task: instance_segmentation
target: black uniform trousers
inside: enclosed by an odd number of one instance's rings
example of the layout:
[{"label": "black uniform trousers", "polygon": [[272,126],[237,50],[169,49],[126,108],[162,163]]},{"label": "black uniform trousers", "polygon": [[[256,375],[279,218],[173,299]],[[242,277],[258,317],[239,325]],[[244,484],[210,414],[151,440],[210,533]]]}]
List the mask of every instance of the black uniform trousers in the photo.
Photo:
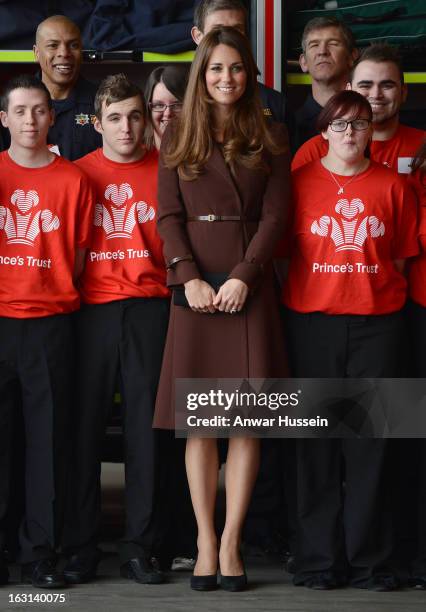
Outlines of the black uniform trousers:
[{"label": "black uniform trousers", "polygon": [[[426,576],[426,431],[418,433],[423,437],[416,439],[405,439],[397,440],[398,450],[396,457],[400,472],[399,486],[396,492],[400,495],[396,505],[399,535],[406,545],[402,547],[402,556],[406,556],[404,561],[408,560],[412,574]],[[409,334],[410,375],[415,377],[426,378],[426,308],[414,302],[408,302],[406,310],[406,316]]]},{"label": "black uniform trousers", "polygon": [[159,437],[160,461],[160,505],[158,518],[161,528],[158,534],[155,546],[155,556],[158,556],[162,569],[169,569],[174,558],[181,557],[192,558],[196,556],[197,527],[189,490],[185,464],[186,439],[176,438],[174,430],[156,430]]},{"label": "black uniform trousers", "polygon": [[0,387],[1,391],[0,402],[0,561],[6,546],[6,541],[7,515],[10,497],[11,473],[11,450],[13,415],[13,386],[9,374],[2,361],[0,363]]},{"label": "black uniform trousers", "polygon": [[[19,559],[21,563],[28,563],[38,559],[55,556],[55,549],[60,542],[64,513],[64,500],[66,492],[69,444],[67,443],[72,396],[73,364],[73,345],[71,315],[56,315],[40,318],[28,319],[0,318],[0,419],[1,423],[0,478],[0,527],[4,522],[4,513],[8,502],[11,449],[12,409],[16,404],[14,394],[17,389],[21,396],[25,434],[25,514],[20,526],[19,537],[20,550]],[[4,534],[0,534],[0,545],[4,539]]]},{"label": "black uniform trousers", "polygon": [[7,381],[5,385],[0,382],[3,389],[3,394],[0,401],[0,532],[0,557],[3,550],[7,550],[7,561],[13,561],[18,557],[19,543],[19,528],[23,517],[25,505],[25,455],[24,422],[22,410],[22,403],[19,380],[10,380],[7,370],[0,370],[0,376],[6,375]]},{"label": "black uniform trousers", "polygon": [[101,454],[109,408],[114,394],[117,372],[120,370],[122,401],[124,407],[123,424],[125,447],[125,495],[126,517],[125,534],[120,546],[120,562],[124,563],[132,558],[150,554],[156,537],[155,510],[158,478],[157,437],[152,427],[153,413],[169,317],[169,300],[161,298],[131,298],[98,305],[84,305],[80,311],[77,323],[78,331],[78,404],[75,416],[76,434],[66,531],[64,537],[64,548],[70,553],[76,552],[89,556],[95,554],[100,522],[100,482]]},{"label": "black uniform trousers", "polygon": [[[392,552],[393,536],[387,469],[387,441],[379,439],[299,439],[297,443],[297,492],[298,526],[295,584],[303,584],[308,577],[318,572],[331,571],[342,582],[348,580],[355,586],[365,586],[372,575],[389,571],[388,564]],[[392,377],[397,375],[403,326],[402,313],[376,316],[362,316],[328,315],[321,313],[304,314],[287,310],[287,335],[289,346],[289,357],[295,377]]]}]

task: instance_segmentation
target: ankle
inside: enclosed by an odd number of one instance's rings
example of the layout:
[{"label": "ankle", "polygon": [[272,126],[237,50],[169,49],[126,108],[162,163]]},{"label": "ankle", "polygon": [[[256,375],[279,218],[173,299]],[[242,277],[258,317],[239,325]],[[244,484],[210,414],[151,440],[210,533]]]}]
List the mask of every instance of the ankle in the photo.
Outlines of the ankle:
[{"label": "ankle", "polygon": [[196,576],[211,575],[217,573],[218,565],[218,553],[217,548],[208,550],[204,549],[199,549],[197,558],[193,573]]},{"label": "ankle", "polygon": [[221,555],[219,558],[219,562],[220,572],[222,576],[238,576],[244,574],[244,564],[240,554],[238,552],[231,555]]},{"label": "ankle", "polygon": [[218,547],[217,536],[209,534],[203,535],[199,534],[197,540],[197,545],[198,551],[215,551],[217,554]]},{"label": "ankle", "polygon": [[228,553],[237,552],[239,553],[240,548],[241,544],[241,540],[238,534],[228,534],[223,533],[221,538],[220,547],[220,551]]}]

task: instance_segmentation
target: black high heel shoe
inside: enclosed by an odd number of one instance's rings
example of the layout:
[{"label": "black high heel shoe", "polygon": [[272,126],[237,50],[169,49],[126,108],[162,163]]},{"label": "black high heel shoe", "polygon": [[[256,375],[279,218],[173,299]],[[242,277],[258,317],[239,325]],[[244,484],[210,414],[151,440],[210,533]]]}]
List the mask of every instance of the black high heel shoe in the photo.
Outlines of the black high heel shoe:
[{"label": "black high heel shoe", "polygon": [[222,589],[231,592],[235,592],[242,591],[246,589],[248,585],[247,576],[244,570],[244,573],[240,575],[234,576],[229,576],[221,575],[220,580],[220,585]]},{"label": "black high heel shoe", "polygon": [[195,575],[193,574],[190,579],[190,585],[191,589],[198,591],[211,591],[217,589],[218,585],[217,578],[217,574],[203,575]]}]

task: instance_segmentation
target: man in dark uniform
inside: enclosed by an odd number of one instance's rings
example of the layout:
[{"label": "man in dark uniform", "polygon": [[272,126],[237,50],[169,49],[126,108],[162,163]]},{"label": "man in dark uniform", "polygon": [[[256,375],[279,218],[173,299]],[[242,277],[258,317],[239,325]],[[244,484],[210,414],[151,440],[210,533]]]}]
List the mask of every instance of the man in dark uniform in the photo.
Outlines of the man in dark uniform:
[{"label": "man in dark uniform", "polygon": [[93,124],[94,118],[93,103],[97,87],[79,76],[82,57],[82,44],[80,30],[71,20],[62,15],[55,15],[48,18],[39,24],[36,33],[36,42],[34,46],[34,53],[41,70],[41,79],[51,94],[55,116],[55,123],[49,130],[48,141],[53,151],[71,160],[78,159],[102,145],[100,136],[94,129]]},{"label": "man in dark uniform", "polygon": [[295,114],[297,130],[297,148],[301,146],[305,141],[317,134],[316,127],[317,118],[323,107],[334,94],[346,88],[350,70],[358,54],[353,33],[345,24],[332,17],[321,17],[310,20],[306,25],[302,37],[302,53],[299,60],[303,73],[309,73],[312,79],[312,88],[302,107],[297,110]]}]

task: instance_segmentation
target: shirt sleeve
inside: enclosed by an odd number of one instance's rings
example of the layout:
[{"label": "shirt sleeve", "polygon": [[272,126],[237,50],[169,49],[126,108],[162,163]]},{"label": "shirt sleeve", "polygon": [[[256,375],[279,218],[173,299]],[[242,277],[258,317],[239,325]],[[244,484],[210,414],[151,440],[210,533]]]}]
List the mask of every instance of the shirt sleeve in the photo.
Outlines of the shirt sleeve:
[{"label": "shirt sleeve", "polygon": [[416,196],[417,201],[418,223],[418,230],[419,240],[423,251],[426,251],[426,177],[421,172],[417,171],[417,172],[408,176],[407,181],[412,188]]},{"label": "shirt sleeve", "polygon": [[328,144],[321,135],[318,135],[305,142],[297,151],[293,158],[291,165],[291,170],[294,171],[310,162],[317,160],[326,155],[328,148]]},{"label": "shirt sleeve", "polygon": [[167,286],[179,285],[196,278],[202,278],[193,257],[186,229],[186,212],[180,188],[177,169],[168,169],[164,162],[164,151],[169,138],[164,134],[160,153],[158,181],[158,211],[157,226],[158,232],[163,241],[163,249],[167,270]]},{"label": "shirt sleeve", "polygon": [[82,174],[80,180],[78,199],[76,233],[76,247],[81,248],[86,248],[90,247],[93,227],[93,220],[95,204],[95,196],[94,189],[90,180],[86,175]]},{"label": "shirt sleeve", "polygon": [[415,194],[409,182],[398,176],[399,179],[395,195],[396,199],[396,215],[394,227],[395,235],[393,242],[392,256],[394,260],[412,257],[419,253],[418,236],[417,211],[417,203]]}]

